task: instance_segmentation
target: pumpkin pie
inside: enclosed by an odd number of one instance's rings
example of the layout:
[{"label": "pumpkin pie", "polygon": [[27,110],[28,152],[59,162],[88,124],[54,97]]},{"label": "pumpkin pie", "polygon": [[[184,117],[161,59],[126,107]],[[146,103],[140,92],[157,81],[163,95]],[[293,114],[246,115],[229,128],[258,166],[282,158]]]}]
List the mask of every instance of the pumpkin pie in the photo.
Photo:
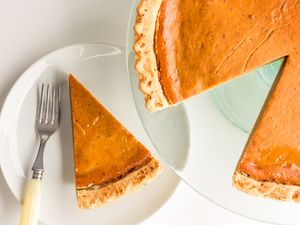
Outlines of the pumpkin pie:
[{"label": "pumpkin pie", "polygon": [[109,201],[113,200],[133,191],[155,178],[160,171],[161,165],[141,143],[102,105],[91,94],[74,76],[70,75],[69,80],[72,115],[74,157],[75,177],[78,204],[80,208],[90,208],[99,206]]},{"label": "pumpkin pie", "polygon": [[284,200],[292,199],[300,201],[300,56],[300,3],[296,0],[265,0],[259,1],[245,0],[241,1],[233,0],[226,1],[214,0],[195,1],[191,0],[141,0],[137,10],[137,18],[135,26],[135,40],[134,49],[136,53],[136,69],[138,73],[140,89],[144,94],[147,108],[152,112],[181,102],[191,97],[243,75],[243,74],[282,57],[286,58],[285,63],[275,81],[255,126],[250,136],[233,177],[233,184],[239,189],[254,195],[269,197]]}]

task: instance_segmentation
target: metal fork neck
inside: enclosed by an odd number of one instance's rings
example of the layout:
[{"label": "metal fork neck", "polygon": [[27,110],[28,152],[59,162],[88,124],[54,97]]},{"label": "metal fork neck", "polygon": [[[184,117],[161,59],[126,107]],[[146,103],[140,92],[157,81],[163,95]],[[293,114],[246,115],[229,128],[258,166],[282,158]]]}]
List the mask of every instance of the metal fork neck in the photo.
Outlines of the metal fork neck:
[{"label": "metal fork neck", "polygon": [[40,144],[36,158],[32,168],[33,172],[33,174],[32,178],[35,179],[40,179],[41,181],[43,174],[44,170],[43,159],[45,145],[49,137],[50,136],[41,136],[40,139]]},{"label": "metal fork neck", "polygon": [[49,135],[41,135],[40,138],[41,145],[42,143],[45,144],[49,138]]}]

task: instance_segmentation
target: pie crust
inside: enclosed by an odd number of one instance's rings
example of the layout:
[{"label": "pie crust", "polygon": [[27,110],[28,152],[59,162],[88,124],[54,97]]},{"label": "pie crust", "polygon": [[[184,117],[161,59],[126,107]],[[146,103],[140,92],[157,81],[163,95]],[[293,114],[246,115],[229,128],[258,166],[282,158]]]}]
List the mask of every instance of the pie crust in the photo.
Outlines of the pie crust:
[{"label": "pie crust", "polygon": [[296,185],[278,184],[274,182],[261,181],[257,181],[253,179],[248,176],[237,171],[236,171],[233,178],[233,185],[238,189],[254,196],[261,197],[266,197],[279,200],[287,201],[292,200],[298,202],[300,202],[300,187]]},{"label": "pie crust", "polygon": [[141,168],[130,173],[126,176],[116,182],[111,183],[106,186],[100,188],[88,189],[77,189],[77,199],[79,207],[87,209],[89,208],[93,208],[101,206],[105,203],[112,201],[119,198],[120,196],[131,193],[137,190],[141,186],[146,184],[150,182],[158,175],[162,168],[161,164],[157,160],[153,158],[151,161]]},{"label": "pie crust", "polygon": [[162,0],[141,0],[139,5],[137,9],[137,18],[136,23],[134,28],[135,32],[135,41],[134,48],[136,55],[136,64],[135,68],[138,73],[139,77],[139,85],[140,89],[144,94],[145,99],[146,103],[146,108],[153,112],[159,109],[162,109],[170,105],[164,94],[160,81],[160,76],[158,71],[156,58],[154,48],[154,37],[156,28],[156,20],[158,15]]}]

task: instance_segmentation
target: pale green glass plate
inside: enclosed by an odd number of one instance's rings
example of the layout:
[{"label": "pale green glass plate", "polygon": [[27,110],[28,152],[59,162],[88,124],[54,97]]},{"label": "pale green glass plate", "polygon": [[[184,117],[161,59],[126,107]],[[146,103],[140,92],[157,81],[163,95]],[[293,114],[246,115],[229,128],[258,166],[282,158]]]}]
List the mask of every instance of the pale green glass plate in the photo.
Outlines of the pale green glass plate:
[{"label": "pale green glass plate", "polygon": [[271,63],[266,65],[261,68],[254,71],[250,72],[246,75],[231,82],[220,86],[212,90],[211,93],[213,97],[219,108],[228,119],[236,126],[248,133],[251,132],[253,126],[263,105],[264,102],[274,80],[283,61],[283,59],[279,59]]},{"label": "pale green glass plate", "polygon": [[254,197],[237,190],[232,185],[232,177],[249,136],[249,132],[253,126],[261,108],[271,87],[282,61],[278,60],[234,81],[210,91],[205,92],[195,96],[178,105],[151,114],[145,107],[144,97],[138,87],[138,76],[135,71],[135,56],[133,51],[134,37],[134,26],[136,19],[136,11],[139,0],[134,0],[129,22],[126,49],[126,55],[129,79],[132,87],[132,93],[140,119],[152,143],[164,161],[192,188],[201,195],[214,203],[240,215],[265,222],[281,224],[299,224],[300,206],[296,204]]}]

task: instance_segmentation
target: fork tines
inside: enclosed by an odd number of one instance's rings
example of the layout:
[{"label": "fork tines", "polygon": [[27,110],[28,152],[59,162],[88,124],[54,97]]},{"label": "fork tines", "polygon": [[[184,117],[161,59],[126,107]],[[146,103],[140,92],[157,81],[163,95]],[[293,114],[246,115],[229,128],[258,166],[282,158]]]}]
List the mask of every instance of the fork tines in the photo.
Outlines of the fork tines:
[{"label": "fork tines", "polygon": [[51,125],[59,121],[59,106],[60,102],[61,88],[60,86],[56,86],[43,83],[42,85],[41,92],[37,109],[36,119],[36,123],[44,124],[48,124]]}]

